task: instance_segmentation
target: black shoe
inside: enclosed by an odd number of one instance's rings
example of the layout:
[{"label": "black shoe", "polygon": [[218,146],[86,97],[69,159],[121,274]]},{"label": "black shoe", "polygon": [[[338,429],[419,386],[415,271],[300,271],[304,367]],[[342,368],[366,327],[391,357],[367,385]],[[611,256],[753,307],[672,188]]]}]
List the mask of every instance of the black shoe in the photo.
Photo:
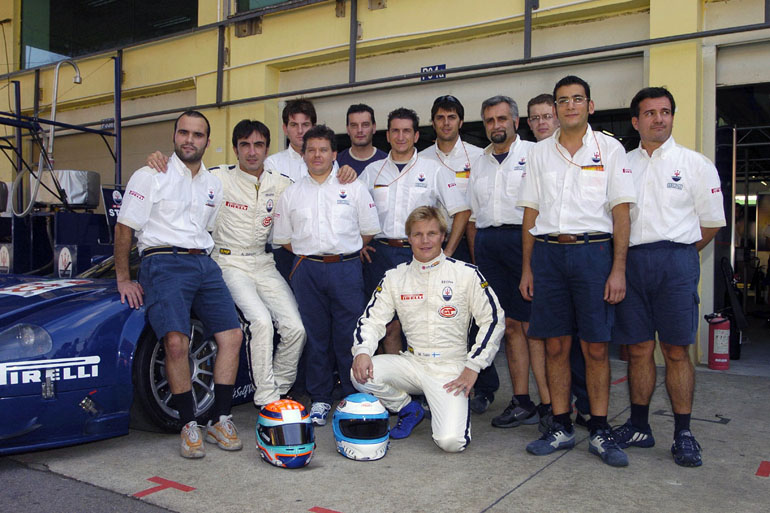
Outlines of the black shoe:
[{"label": "black shoe", "polygon": [[485,394],[476,394],[470,401],[470,409],[475,413],[479,414],[483,414],[494,400],[494,396],[489,396]]},{"label": "black shoe", "polygon": [[533,403],[530,409],[522,407],[518,404],[515,398],[513,398],[502,414],[492,419],[491,426],[502,428],[509,428],[516,427],[522,424],[534,424],[538,423],[540,419],[537,407]]}]

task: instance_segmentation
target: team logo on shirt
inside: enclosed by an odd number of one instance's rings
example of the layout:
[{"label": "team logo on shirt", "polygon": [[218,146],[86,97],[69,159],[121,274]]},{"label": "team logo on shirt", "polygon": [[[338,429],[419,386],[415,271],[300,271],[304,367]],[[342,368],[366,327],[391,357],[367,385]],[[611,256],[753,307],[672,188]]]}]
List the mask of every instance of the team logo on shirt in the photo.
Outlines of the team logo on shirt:
[{"label": "team logo on shirt", "polygon": [[445,301],[449,301],[452,297],[453,295],[451,287],[447,286],[442,291],[442,297]]},{"label": "team logo on shirt", "polygon": [[343,189],[341,189],[339,193],[339,197],[342,199],[345,199],[347,196],[346,191]]},{"label": "team logo on shirt", "polygon": [[268,213],[272,211],[273,209],[274,204],[272,199],[269,199],[266,203],[266,209]]},{"label": "team logo on shirt", "polygon": [[526,163],[526,157],[521,157],[518,163],[520,166],[524,166]]},{"label": "team logo on shirt", "polygon": [[424,174],[425,173],[420,172],[418,176],[418,181],[420,182],[424,182],[426,178]]},{"label": "team logo on shirt", "polygon": [[672,176],[672,180],[675,182],[679,182],[681,179],[681,174],[679,170],[675,170]]},{"label": "team logo on shirt", "polygon": [[213,200],[215,195],[215,193],[214,189],[210,188],[209,187],[208,194],[208,198],[211,200]]},{"label": "team logo on shirt", "polygon": [[597,151],[598,152],[594,152],[594,154],[592,158],[592,160],[594,163],[598,163],[601,161],[601,157],[599,152]]},{"label": "team logo on shirt", "polygon": [[467,174],[468,173],[471,171],[471,166],[469,162],[466,162],[465,167],[464,165],[464,170]]},{"label": "team logo on shirt", "polygon": [[421,300],[425,297],[424,296],[421,292],[417,294],[401,294],[400,298],[402,301],[415,300]]},{"label": "team logo on shirt", "polygon": [[271,225],[272,221],[272,217],[270,216],[266,216],[263,220],[262,224],[264,227],[268,227]]},{"label": "team logo on shirt", "polygon": [[131,196],[135,197],[140,200],[142,201],[144,200],[144,196],[133,190],[129,190],[128,195]]},{"label": "team logo on shirt", "polygon": [[225,206],[231,208],[238,210],[242,210],[244,211],[248,210],[248,206],[246,205],[240,204],[233,202],[229,201],[225,201]]},{"label": "team logo on shirt", "polygon": [[456,316],[457,314],[457,309],[454,307],[449,305],[447,306],[442,307],[438,310],[438,314],[442,317],[447,318],[451,318]]},{"label": "team logo on shirt", "polygon": [[712,188],[711,191],[712,194],[720,193],[721,191],[721,187],[716,187],[718,188]]}]

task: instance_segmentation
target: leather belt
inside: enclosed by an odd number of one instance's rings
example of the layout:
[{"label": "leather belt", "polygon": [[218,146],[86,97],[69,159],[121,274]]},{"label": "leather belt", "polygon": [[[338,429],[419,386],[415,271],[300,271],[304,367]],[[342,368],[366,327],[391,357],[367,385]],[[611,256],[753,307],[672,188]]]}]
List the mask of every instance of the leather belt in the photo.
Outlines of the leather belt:
[{"label": "leather belt", "polygon": [[379,238],[381,239],[376,239],[379,243],[393,247],[407,248],[411,247],[407,239],[387,239]]},{"label": "leather belt", "polygon": [[345,254],[327,255],[310,255],[304,257],[307,259],[313,261],[327,263],[334,263],[351,260],[359,258],[359,253],[354,253]]},{"label": "leather belt", "polygon": [[535,237],[537,241],[556,244],[580,244],[609,241],[613,237],[608,233],[584,233],[580,234],[555,234],[539,235]]},{"label": "leather belt", "polygon": [[519,224],[501,224],[503,225],[495,226],[490,226],[485,228],[481,228],[482,230],[485,229],[495,229],[516,230],[521,230],[523,225]]},{"label": "leather belt", "polygon": [[156,254],[182,254],[203,255],[207,255],[207,251],[205,249],[189,248],[184,248],[173,246],[157,246],[155,247],[151,247],[146,249],[142,252],[141,257],[145,257]]}]

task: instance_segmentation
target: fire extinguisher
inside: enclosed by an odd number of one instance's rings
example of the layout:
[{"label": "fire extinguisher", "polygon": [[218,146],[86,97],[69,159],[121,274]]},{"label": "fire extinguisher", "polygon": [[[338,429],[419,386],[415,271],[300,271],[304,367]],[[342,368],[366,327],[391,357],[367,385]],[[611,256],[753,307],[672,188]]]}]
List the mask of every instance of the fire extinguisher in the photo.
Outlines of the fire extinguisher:
[{"label": "fire extinguisher", "polygon": [[730,348],[730,321],[726,318],[722,317],[719,313],[713,313],[703,316],[709,325],[708,368],[715,370],[729,370]]}]

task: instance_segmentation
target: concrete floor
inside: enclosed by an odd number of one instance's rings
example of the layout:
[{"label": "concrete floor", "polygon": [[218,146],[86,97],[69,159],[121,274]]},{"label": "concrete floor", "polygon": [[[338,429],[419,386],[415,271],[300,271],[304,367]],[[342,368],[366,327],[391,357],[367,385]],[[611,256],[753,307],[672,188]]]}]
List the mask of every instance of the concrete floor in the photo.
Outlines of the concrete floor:
[{"label": "concrete floor", "polygon": [[[143,496],[141,500],[173,511],[209,513],[243,511],[339,513],[366,512],[497,512],[520,511],[767,512],[770,508],[770,465],[770,412],[766,406],[770,391],[770,378],[698,370],[692,429],[704,449],[702,467],[691,469],[675,466],[670,454],[673,420],[659,369],[658,385],[651,407],[651,424],[658,444],[652,449],[629,449],[630,466],[624,469],[610,468],[587,451],[587,432],[579,428],[576,449],[538,458],[525,452],[526,443],[540,436],[535,425],[504,430],[490,427],[489,420],[501,412],[510,396],[510,384],[504,385],[487,413],[473,417],[473,442],[463,454],[445,454],[431,442],[429,421],[421,423],[410,438],[393,442],[386,458],[376,462],[353,462],[335,453],[331,425],[316,430],[318,448],[310,465],[302,470],[278,469],[260,461],[254,448],[256,412],[250,405],[237,406],[233,415],[246,447],[239,453],[226,453],[209,444],[206,458],[199,461],[185,461],[177,454],[177,436],[133,431],[126,437],[62,449],[11,456],[14,462],[66,476],[128,497],[158,486],[158,477],[195,489],[187,491],[169,487]],[[625,363],[612,361],[611,424],[622,424],[628,416]],[[501,352],[496,362],[502,378],[507,372]]]}]

